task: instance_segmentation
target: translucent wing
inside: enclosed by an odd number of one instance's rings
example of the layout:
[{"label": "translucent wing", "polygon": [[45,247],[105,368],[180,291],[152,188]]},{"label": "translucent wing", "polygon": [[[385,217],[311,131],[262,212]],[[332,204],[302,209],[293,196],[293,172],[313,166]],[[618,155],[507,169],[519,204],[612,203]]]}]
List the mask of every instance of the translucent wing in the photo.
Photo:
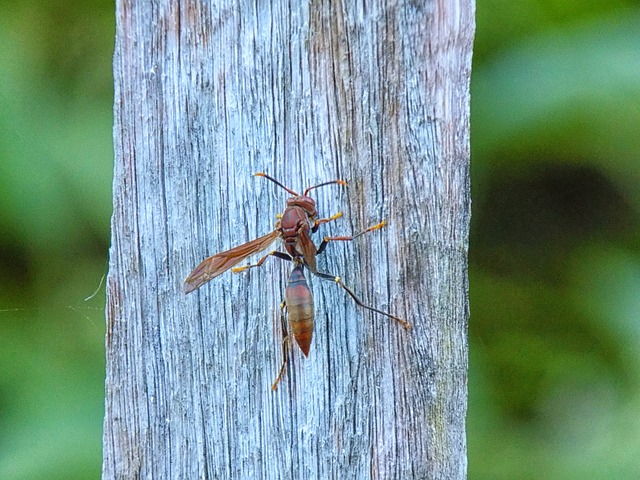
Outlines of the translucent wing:
[{"label": "translucent wing", "polygon": [[265,249],[273,243],[279,236],[278,230],[274,230],[273,232],[241,245],[224,252],[219,253],[208,258],[201,262],[191,273],[186,279],[183,288],[185,293],[189,293],[200,287],[205,283],[231,268],[249,256]]}]

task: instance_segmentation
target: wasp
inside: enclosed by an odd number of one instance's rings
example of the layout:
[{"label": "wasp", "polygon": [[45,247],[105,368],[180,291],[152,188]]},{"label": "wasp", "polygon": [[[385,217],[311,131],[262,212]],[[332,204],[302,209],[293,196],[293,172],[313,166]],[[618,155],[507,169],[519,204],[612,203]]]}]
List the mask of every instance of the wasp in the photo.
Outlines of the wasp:
[{"label": "wasp", "polygon": [[[326,218],[318,218],[315,200],[308,195],[311,190],[333,184],[348,186],[344,180],[333,180],[309,187],[300,195],[265,173],[259,172],[254,175],[266,178],[292,195],[286,202],[286,207],[283,213],[279,215],[273,231],[265,235],[226,251],[214,255],[203,260],[190,274],[184,282],[184,293],[190,293],[209,281],[230,269],[235,273],[262,266],[266,259],[272,256],[292,262],[294,267],[290,273],[285,291],[285,298],[281,305],[281,320],[283,324],[282,361],[278,374],[272,386],[275,391],[282,377],[287,363],[291,340],[284,321],[284,312],[286,308],[290,332],[306,358],[309,352],[314,328],[314,306],[312,293],[307,283],[304,273],[305,269],[309,270],[312,274],[326,280],[334,281],[361,307],[393,319],[407,329],[412,327],[407,321],[396,316],[367,305],[348,287],[343,283],[340,277],[318,271],[316,267],[316,256],[323,253],[328,243],[332,241],[351,241],[367,233],[383,227],[387,224],[383,221],[353,236],[325,237],[317,248],[310,235],[316,232],[320,225],[333,221],[342,216],[341,212]],[[262,257],[257,263],[240,267],[235,266],[248,257],[265,250],[278,239],[282,239],[285,251],[273,250]]]}]

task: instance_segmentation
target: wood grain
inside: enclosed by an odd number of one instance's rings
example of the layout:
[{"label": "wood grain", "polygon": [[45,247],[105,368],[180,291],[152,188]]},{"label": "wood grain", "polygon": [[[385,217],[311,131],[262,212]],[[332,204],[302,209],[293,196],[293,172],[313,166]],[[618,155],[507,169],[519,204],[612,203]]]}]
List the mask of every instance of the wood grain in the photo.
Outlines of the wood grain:
[{"label": "wood grain", "polygon": [[[466,478],[466,438],[468,282],[467,263],[470,204],[469,169],[469,87],[475,8],[472,0],[426,1],[195,2],[118,1],[114,64],[114,206],[108,282],[106,410],[104,426],[103,478],[242,479],[457,479]],[[350,242],[332,242],[318,259],[318,269],[338,276],[368,303],[407,319],[415,327],[408,333],[397,322],[359,308],[335,283],[308,277],[315,298],[316,326],[308,359],[295,345],[290,365],[276,393],[270,387],[281,361],[279,309],[291,264],[270,257],[263,266],[237,275],[227,272],[188,296],[181,291],[184,278],[204,258],[270,232],[289,194],[252,173],[265,171],[296,191],[327,180],[346,179],[350,187],[334,185],[312,191],[321,217],[344,211],[344,217],[321,227],[315,243],[326,235],[351,235],[385,218],[389,225]]]}]

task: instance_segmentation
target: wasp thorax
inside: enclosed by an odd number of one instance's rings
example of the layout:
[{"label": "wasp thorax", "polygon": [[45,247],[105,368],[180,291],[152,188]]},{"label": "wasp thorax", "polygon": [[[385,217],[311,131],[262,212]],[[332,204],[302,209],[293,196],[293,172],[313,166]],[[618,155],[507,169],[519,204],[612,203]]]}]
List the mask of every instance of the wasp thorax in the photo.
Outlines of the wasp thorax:
[{"label": "wasp thorax", "polygon": [[292,207],[297,206],[305,210],[309,216],[314,217],[317,215],[316,204],[315,200],[310,197],[306,196],[295,196],[287,199],[287,207]]}]

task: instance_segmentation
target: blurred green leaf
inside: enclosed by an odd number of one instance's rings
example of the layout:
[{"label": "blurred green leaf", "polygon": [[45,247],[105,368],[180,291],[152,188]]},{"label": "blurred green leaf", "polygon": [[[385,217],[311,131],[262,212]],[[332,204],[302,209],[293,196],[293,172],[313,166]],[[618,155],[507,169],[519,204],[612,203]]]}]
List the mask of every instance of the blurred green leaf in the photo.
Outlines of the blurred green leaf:
[{"label": "blurred green leaf", "polygon": [[[52,90],[57,85],[35,75],[42,60],[32,48],[30,34],[34,23],[47,24],[46,19],[28,10],[16,8],[13,15],[4,15],[0,21],[0,106],[2,113],[0,121],[0,220],[30,247],[41,251],[53,248],[63,248],[69,237],[81,237],[87,225],[97,231],[107,232],[110,209],[110,195],[112,164],[112,119],[110,90],[106,92],[109,96],[99,97],[92,96],[95,92],[79,83],[74,91],[67,91],[67,98]],[[110,50],[103,49],[109,56],[102,57],[100,65],[95,63],[94,57],[86,57],[85,72],[92,68],[106,69],[106,81],[110,82]],[[104,37],[99,40],[108,46],[112,41],[112,37]],[[94,77],[87,73],[86,80],[91,81]],[[44,41],[40,44],[50,47],[50,43]]]},{"label": "blurred green leaf", "polygon": [[623,2],[552,2],[513,4],[495,1],[478,5],[478,52],[472,83],[472,181],[474,200],[470,257],[472,367],[470,373],[469,434],[469,479],[577,479],[640,478],[639,448],[634,439],[640,413],[639,341],[640,187],[640,29],[640,12],[636,5]]},{"label": "blurred green leaf", "polygon": [[636,184],[640,177],[640,135],[636,132],[640,121],[640,46],[640,12],[636,9],[623,11],[576,26],[566,26],[561,30],[545,31],[506,50],[486,65],[475,65],[472,86],[472,142],[474,157],[482,159],[475,163],[474,178],[477,188],[482,188],[491,169],[515,161],[528,164],[542,162],[588,162],[630,189],[630,198],[640,197]]},{"label": "blurred green leaf", "polygon": [[113,4],[109,2],[54,2],[26,1],[3,1],[0,22],[0,223],[0,366],[0,479],[75,479],[100,477],[101,439],[104,397],[104,290],[89,301],[84,301],[97,287],[106,268],[112,167],[112,95],[111,58],[113,46]]}]

